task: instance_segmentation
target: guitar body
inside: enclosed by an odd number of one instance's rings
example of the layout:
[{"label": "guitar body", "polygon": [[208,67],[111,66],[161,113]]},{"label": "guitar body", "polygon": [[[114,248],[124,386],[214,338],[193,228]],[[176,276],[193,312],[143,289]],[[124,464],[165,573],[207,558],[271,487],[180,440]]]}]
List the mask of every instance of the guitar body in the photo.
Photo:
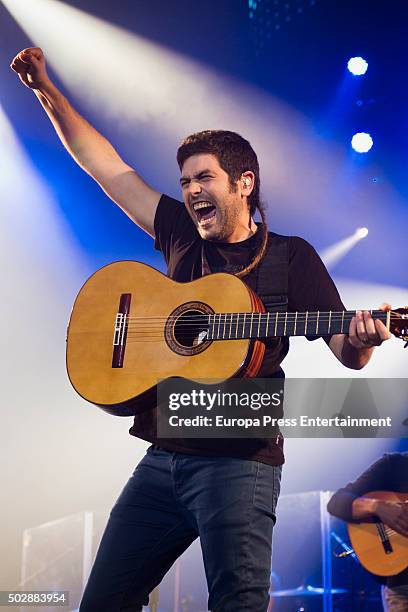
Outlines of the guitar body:
[{"label": "guitar body", "polygon": [[[67,333],[67,370],[72,385],[83,398],[118,416],[128,416],[137,413],[146,403],[155,399],[155,388],[159,380],[171,377],[180,377],[192,380],[209,379],[213,384],[235,376],[244,377],[255,376],[261,365],[265,348],[261,341],[245,339],[207,341],[199,338],[200,327],[195,328],[190,322],[217,312],[264,312],[264,306],[256,294],[234,275],[223,273],[209,275],[189,283],[177,283],[148,265],[131,261],[119,261],[106,266],[93,274],[83,286],[73,306]],[[126,314],[126,326],[120,323]]]},{"label": "guitar body", "polygon": [[[349,536],[354,550],[363,566],[371,573],[381,576],[391,576],[396,575],[405,570],[408,566],[408,538],[397,533],[381,523],[371,522],[373,523],[349,523],[348,528]],[[376,492],[366,493],[365,497],[397,502],[408,502],[408,493],[397,493],[385,491],[374,491]],[[381,535],[385,535],[386,541],[382,541]],[[385,530],[385,533],[381,531],[382,526]]]}]

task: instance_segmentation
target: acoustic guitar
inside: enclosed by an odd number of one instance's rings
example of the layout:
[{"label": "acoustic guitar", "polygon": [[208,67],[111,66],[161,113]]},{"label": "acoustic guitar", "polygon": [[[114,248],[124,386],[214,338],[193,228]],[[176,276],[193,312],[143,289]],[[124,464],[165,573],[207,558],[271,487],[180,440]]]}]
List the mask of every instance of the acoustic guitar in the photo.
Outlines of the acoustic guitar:
[{"label": "acoustic guitar", "polygon": [[[348,529],[349,535],[354,551],[362,564],[369,572],[381,576],[394,576],[405,570],[408,566],[408,538],[398,533],[386,525],[380,522],[371,522],[369,523],[348,523]],[[363,495],[366,497],[394,502],[403,502],[408,503],[408,493],[397,493],[385,491],[375,491]]]},{"label": "acoustic guitar", "polygon": [[[330,312],[267,312],[260,298],[236,276],[228,273],[211,274],[188,283],[175,282],[150,266],[135,261],[119,261],[105,266],[92,275],[82,287],[73,306],[67,333],[67,369],[70,380],[75,389],[83,398],[109,412],[119,416],[134,415],[147,401],[151,401],[158,381],[172,377],[182,377],[190,380],[211,379],[217,384],[231,377],[255,377],[260,369],[265,349],[262,339],[295,336],[314,336],[347,333],[355,311]],[[371,311],[374,318],[381,319],[392,333],[408,341],[408,308],[386,312],[375,310]]]}]

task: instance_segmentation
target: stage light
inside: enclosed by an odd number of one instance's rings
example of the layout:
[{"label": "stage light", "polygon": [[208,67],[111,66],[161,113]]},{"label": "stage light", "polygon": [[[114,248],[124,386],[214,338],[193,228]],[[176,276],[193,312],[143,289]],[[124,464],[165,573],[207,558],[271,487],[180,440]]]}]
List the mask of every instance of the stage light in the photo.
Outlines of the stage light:
[{"label": "stage light", "polygon": [[368,233],[368,228],[364,227],[360,228],[359,227],[356,231],[356,237],[358,237],[360,239],[367,237]]},{"label": "stage light", "polygon": [[366,153],[371,149],[373,145],[373,141],[370,134],[362,132],[354,134],[352,138],[351,143],[352,147],[356,152],[361,153]]},{"label": "stage light", "polygon": [[368,68],[368,63],[361,57],[353,57],[348,61],[347,66],[348,70],[355,76],[360,76],[365,74]]},{"label": "stage light", "polygon": [[354,233],[329,247],[320,253],[322,259],[328,269],[333,269],[340,260],[355,247],[357,243],[368,235],[368,228],[364,227],[359,227]]}]

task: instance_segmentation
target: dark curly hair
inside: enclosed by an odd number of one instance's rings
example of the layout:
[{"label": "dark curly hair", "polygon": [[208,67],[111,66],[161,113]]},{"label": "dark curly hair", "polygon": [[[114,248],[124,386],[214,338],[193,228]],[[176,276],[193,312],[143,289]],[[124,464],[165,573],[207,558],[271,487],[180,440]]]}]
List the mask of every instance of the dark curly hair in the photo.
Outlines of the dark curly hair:
[{"label": "dark curly hair", "polygon": [[215,156],[220,166],[228,175],[231,187],[235,190],[237,181],[244,172],[252,171],[255,177],[253,190],[248,197],[249,211],[252,217],[258,209],[263,223],[263,238],[261,246],[256,256],[245,269],[238,273],[237,276],[243,276],[247,274],[258,265],[266,250],[268,239],[268,231],[264,207],[260,199],[260,176],[258,160],[256,154],[248,141],[235,132],[222,130],[205,130],[188,136],[182,142],[177,151],[177,160],[180,170],[188,158],[196,154],[207,153]]}]

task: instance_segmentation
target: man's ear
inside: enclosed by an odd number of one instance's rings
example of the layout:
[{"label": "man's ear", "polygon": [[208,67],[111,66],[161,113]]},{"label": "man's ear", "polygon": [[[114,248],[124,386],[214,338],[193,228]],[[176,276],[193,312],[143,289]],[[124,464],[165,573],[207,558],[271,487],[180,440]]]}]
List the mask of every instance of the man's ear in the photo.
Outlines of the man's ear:
[{"label": "man's ear", "polygon": [[241,193],[242,195],[247,197],[252,193],[254,186],[255,180],[255,176],[253,172],[251,171],[245,171],[245,172],[241,174],[240,180],[241,184]]}]

